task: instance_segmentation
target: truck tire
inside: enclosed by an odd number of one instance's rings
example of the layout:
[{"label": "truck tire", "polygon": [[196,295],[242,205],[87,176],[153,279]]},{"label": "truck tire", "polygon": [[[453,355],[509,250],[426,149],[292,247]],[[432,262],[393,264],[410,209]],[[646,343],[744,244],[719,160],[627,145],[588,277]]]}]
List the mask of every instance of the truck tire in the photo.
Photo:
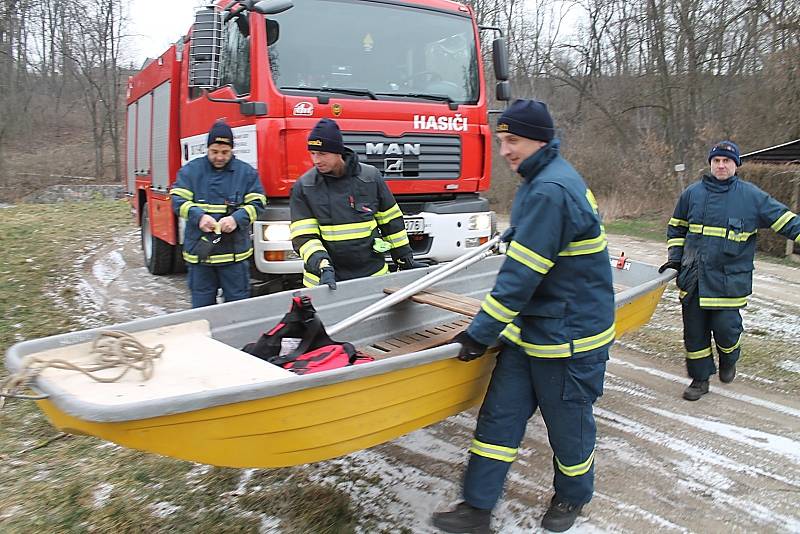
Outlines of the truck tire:
[{"label": "truck tire", "polygon": [[150,273],[157,275],[171,274],[173,266],[173,246],[154,236],[151,228],[148,204],[145,202],[142,206],[141,231],[141,241],[145,265]]}]

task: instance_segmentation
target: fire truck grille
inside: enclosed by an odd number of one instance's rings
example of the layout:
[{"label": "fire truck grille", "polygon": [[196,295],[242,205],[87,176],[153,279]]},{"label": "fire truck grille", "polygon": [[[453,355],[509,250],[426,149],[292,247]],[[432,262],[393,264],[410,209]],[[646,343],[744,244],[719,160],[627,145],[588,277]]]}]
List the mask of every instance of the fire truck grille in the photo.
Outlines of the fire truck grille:
[{"label": "fire truck grille", "polygon": [[344,144],[356,152],[361,162],[374,166],[383,173],[387,179],[432,180],[457,180],[461,175],[461,142],[459,136],[421,135],[407,135],[399,137],[388,137],[377,133],[343,133]]}]

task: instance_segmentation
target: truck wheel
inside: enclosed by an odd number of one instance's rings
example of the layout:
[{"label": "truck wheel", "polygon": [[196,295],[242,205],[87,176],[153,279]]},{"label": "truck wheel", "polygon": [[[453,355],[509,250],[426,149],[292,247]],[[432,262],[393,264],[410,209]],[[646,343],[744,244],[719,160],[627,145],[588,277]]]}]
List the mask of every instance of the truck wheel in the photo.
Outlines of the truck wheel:
[{"label": "truck wheel", "polygon": [[142,207],[141,232],[141,241],[145,264],[149,272],[155,275],[169,274],[172,270],[173,264],[173,246],[154,236],[151,228],[148,204],[144,203]]}]

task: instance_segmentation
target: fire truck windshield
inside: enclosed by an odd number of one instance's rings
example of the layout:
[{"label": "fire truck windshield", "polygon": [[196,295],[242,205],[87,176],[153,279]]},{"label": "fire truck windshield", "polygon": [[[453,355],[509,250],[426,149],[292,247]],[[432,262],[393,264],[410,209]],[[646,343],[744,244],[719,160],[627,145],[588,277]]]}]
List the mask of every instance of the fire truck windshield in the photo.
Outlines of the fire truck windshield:
[{"label": "fire truck windshield", "polygon": [[404,5],[330,0],[304,0],[286,12],[270,17],[269,25],[277,26],[278,39],[268,46],[271,74],[276,86],[285,93],[326,91],[374,99],[377,94],[380,99],[424,99],[447,102],[476,103],[479,96],[477,51],[471,18],[466,16]]}]

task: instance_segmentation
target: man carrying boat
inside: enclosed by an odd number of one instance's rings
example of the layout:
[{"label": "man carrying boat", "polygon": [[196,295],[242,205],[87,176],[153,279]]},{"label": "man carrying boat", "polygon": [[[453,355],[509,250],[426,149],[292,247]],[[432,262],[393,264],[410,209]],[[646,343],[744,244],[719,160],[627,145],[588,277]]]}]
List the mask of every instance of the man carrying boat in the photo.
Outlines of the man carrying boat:
[{"label": "man carrying boat", "polygon": [[214,124],[208,134],[206,157],[196,158],[182,167],[170,192],[174,213],[186,221],[183,248],[183,256],[188,268],[187,279],[191,294],[193,308],[216,304],[217,291],[221,288],[226,303],[250,297],[250,258],[253,253],[249,227],[265,208],[266,200],[257,171],[247,163],[237,159],[233,156],[234,137],[231,128],[223,120]]},{"label": "man carrying boat", "polygon": [[502,347],[479,415],[463,487],[463,500],[451,511],[434,513],[433,525],[447,532],[489,532],[490,515],[500,496],[508,470],[516,458],[529,418],[540,408],[553,452],[554,494],[542,521],[543,528],[560,533],[570,528],[593,493],[596,426],[591,405],[602,393],[608,350],[615,336],[612,276],[606,238],[594,197],[576,170],[560,156],[552,118],[543,102],[517,99],[499,118],[497,128],[501,156],[523,177],[512,206],[506,258],[498,274],[495,285],[468,329],[452,340],[462,344],[458,358],[465,361],[480,357],[499,337]]},{"label": "man carrying boat", "polygon": [[308,135],[308,149],[314,166],[297,180],[292,189],[290,200],[291,234],[293,246],[304,261],[303,285],[309,287],[324,284],[335,290],[337,281],[386,274],[388,270],[384,257],[388,251],[400,270],[425,266],[413,258],[401,210],[376,167],[360,163],[356,154],[344,145],[340,129],[335,121],[323,117]]},{"label": "man carrying boat", "polygon": [[752,291],[752,273],[758,228],[768,228],[800,244],[800,218],[785,206],[754,185],[739,178],[735,172],[740,163],[739,147],[731,141],[721,141],[711,148],[708,157],[710,172],[683,191],[667,227],[668,260],[658,271],[670,268],[678,271],[677,282],[682,308],[687,371],[692,381],[683,394],[684,399],[694,402],[709,391],[709,377],[717,372],[711,346],[712,332],[719,359],[719,380],[729,384],[735,378],[736,364],[740,355],[743,329],[740,309],[747,305],[747,299]]}]

